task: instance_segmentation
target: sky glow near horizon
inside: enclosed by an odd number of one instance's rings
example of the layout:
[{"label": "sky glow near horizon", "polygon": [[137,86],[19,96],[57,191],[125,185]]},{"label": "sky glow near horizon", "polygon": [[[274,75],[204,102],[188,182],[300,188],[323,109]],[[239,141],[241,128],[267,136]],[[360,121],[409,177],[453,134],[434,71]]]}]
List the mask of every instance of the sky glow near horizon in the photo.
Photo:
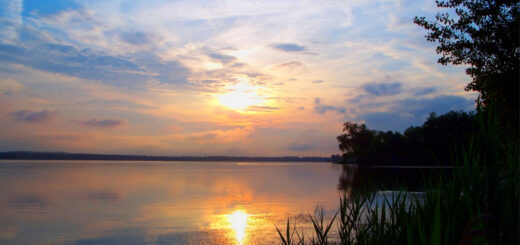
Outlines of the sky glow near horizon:
[{"label": "sky glow near horizon", "polygon": [[476,94],[463,91],[470,79],[462,67],[442,66],[436,63],[435,44],[426,42],[424,30],[413,24],[412,17],[421,16],[432,18],[438,10],[433,1],[400,0],[372,1],[167,1],[160,0],[140,1],[105,0],[74,1],[0,0],[0,151],[23,150],[134,154],[188,155],[251,155],[255,156],[312,155],[326,156],[338,152],[335,136],[340,135],[343,121],[365,122],[369,128],[384,130],[403,130],[412,125],[421,125],[429,112],[443,113],[452,110],[472,110]]}]

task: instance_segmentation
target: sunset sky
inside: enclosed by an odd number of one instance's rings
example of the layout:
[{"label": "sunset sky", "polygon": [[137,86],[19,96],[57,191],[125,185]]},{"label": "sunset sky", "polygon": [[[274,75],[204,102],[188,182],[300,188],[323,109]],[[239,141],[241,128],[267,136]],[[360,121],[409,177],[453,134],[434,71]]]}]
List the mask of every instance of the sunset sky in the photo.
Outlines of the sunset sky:
[{"label": "sunset sky", "polygon": [[470,79],[461,67],[437,65],[436,44],[426,42],[426,32],[411,21],[416,16],[425,16],[432,19],[438,11],[433,0],[388,0],[374,1],[352,0],[253,1],[131,0],[26,0],[0,0],[0,151],[20,150],[165,155],[327,156],[339,153],[335,137],[340,134],[343,121],[364,122],[370,128],[381,130],[403,130],[412,125],[422,125],[429,112],[443,113],[452,110],[472,110],[476,94],[463,91]]}]

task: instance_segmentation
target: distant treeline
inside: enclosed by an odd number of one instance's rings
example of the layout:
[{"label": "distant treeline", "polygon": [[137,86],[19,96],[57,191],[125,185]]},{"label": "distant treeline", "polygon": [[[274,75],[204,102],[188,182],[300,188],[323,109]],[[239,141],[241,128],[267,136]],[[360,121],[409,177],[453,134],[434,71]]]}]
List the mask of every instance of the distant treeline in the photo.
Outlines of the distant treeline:
[{"label": "distant treeline", "polygon": [[476,114],[471,112],[455,111],[451,111],[447,113],[439,116],[431,112],[424,125],[415,127],[411,126],[402,133],[389,131],[386,132],[368,129],[365,124],[358,124],[350,122],[345,122],[343,132],[346,133],[337,137],[340,149],[344,154],[341,156],[334,156],[331,158],[345,162],[356,163],[370,165],[453,165],[453,159],[459,156],[451,154],[458,151],[453,150],[463,145],[467,145],[472,137],[478,130]]},{"label": "distant treeline", "polygon": [[319,157],[297,157],[293,156],[277,157],[244,157],[222,156],[158,156],[136,155],[125,155],[103,154],[64,153],[62,152],[39,152],[17,151],[5,152],[0,153],[0,159],[6,159],[14,160],[18,159],[23,160],[103,160],[126,161],[236,161],[259,162],[330,162],[331,158]]}]

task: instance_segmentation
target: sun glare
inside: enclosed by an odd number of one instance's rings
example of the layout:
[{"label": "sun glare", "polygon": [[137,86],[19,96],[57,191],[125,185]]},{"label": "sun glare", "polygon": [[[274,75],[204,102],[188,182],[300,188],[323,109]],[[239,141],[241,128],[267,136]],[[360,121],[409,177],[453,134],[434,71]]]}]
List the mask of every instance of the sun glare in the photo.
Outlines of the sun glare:
[{"label": "sun glare", "polygon": [[251,106],[263,104],[264,99],[256,93],[257,88],[251,86],[244,82],[245,83],[239,83],[232,86],[228,87],[229,92],[218,96],[219,103],[224,106],[232,109],[241,110],[246,109]]},{"label": "sun glare", "polygon": [[238,244],[242,244],[245,237],[246,232],[247,222],[249,215],[244,212],[244,211],[240,210],[236,210],[236,211],[229,215],[228,218],[229,223],[230,221],[231,227],[235,233],[235,237],[238,242]]}]

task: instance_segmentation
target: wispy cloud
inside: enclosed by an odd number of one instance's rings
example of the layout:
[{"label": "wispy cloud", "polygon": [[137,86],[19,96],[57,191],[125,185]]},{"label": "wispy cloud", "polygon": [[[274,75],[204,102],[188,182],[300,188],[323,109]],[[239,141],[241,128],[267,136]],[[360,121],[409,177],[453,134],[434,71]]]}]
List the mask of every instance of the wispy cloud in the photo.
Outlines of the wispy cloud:
[{"label": "wispy cloud", "polygon": [[280,109],[279,107],[265,106],[250,106],[246,109],[250,111],[255,111],[266,112],[275,111]]},{"label": "wispy cloud", "polygon": [[299,75],[303,73],[307,73],[310,71],[309,70],[305,64],[301,62],[297,61],[290,61],[280,64],[276,65],[276,67],[280,70],[287,72],[289,74],[295,75]]},{"label": "wispy cloud", "polygon": [[317,113],[322,114],[324,114],[329,111],[334,111],[342,114],[346,113],[346,112],[345,108],[341,107],[338,107],[330,105],[326,105],[321,103],[321,99],[317,97],[317,98],[314,99],[314,109]]},{"label": "wispy cloud", "polygon": [[3,95],[1,94],[8,96],[12,95],[17,92],[23,89],[25,86],[17,81],[13,79],[8,78],[6,79],[0,79],[0,95]]},{"label": "wispy cloud", "polygon": [[415,96],[422,96],[427,95],[433,93],[437,90],[436,87],[428,87],[424,88],[420,88],[414,89],[413,94]]},{"label": "wispy cloud", "polygon": [[225,128],[216,130],[204,131],[200,131],[187,134],[183,135],[185,140],[190,142],[194,142],[200,144],[225,144],[240,143],[244,141],[251,133],[255,131],[255,127],[236,127],[226,126]]},{"label": "wispy cloud", "polygon": [[9,114],[15,118],[15,120],[20,121],[34,123],[41,123],[46,122],[51,120],[55,117],[57,113],[53,111],[45,110],[39,111],[35,111],[19,110],[21,111],[16,111]]},{"label": "wispy cloud", "polygon": [[76,121],[76,123],[77,123],[84,126],[98,128],[114,128],[120,126],[124,123],[124,121],[117,119],[90,119],[92,120],[82,121]]},{"label": "wispy cloud", "polygon": [[448,96],[444,95],[431,98],[421,99],[406,99],[390,102],[387,110],[383,111],[369,111],[371,108],[366,108],[367,112],[363,113],[355,118],[357,120],[366,122],[368,127],[384,130],[397,130],[402,131],[410,126],[422,124],[430,112],[435,112],[441,114],[445,113],[451,110],[472,110],[474,107],[474,100],[458,96]]},{"label": "wispy cloud", "polygon": [[5,0],[0,2],[3,8],[0,8],[0,41],[8,43],[14,43],[18,37],[18,33],[17,32],[23,24],[22,16],[21,16],[23,9],[23,1],[19,0]]},{"label": "wispy cloud", "polygon": [[200,143],[204,143],[206,142],[215,140],[217,138],[217,134],[215,133],[207,133],[203,134],[199,134],[191,135],[186,137],[186,140],[191,141],[199,142]]},{"label": "wispy cloud", "polygon": [[46,141],[55,141],[74,142],[81,142],[87,141],[90,137],[88,136],[75,133],[53,133],[51,134],[45,134],[40,136],[40,138],[45,140]]},{"label": "wispy cloud", "polygon": [[130,58],[118,55],[113,55],[103,51],[97,51],[90,49],[82,49],[69,45],[65,45],[45,43],[33,48],[29,48],[14,45],[0,44],[1,53],[0,54],[0,61],[14,63],[28,66],[40,70],[88,79],[105,81],[114,84],[118,82],[131,82],[146,81],[149,76],[144,73],[144,70]]},{"label": "wispy cloud", "polygon": [[144,32],[123,32],[119,34],[119,36],[124,42],[135,45],[144,45],[149,44],[152,42],[153,36],[152,34]]},{"label": "wispy cloud", "polygon": [[236,60],[236,57],[228,55],[226,55],[219,53],[209,53],[208,55],[212,58],[218,60],[224,64],[227,64],[232,62]]},{"label": "wispy cloud", "polygon": [[96,200],[105,201],[117,201],[121,199],[121,195],[118,192],[106,190],[102,190],[98,191],[89,191],[84,194],[84,198],[88,200],[89,200],[98,201]]},{"label": "wispy cloud", "polygon": [[301,52],[306,50],[306,48],[304,46],[292,43],[281,43],[277,44],[272,44],[271,46],[275,49],[286,52]]},{"label": "wispy cloud", "polygon": [[402,83],[398,82],[393,82],[395,83],[368,83],[363,85],[362,88],[368,93],[372,95],[379,96],[391,95],[395,95],[401,93],[402,89]]}]

